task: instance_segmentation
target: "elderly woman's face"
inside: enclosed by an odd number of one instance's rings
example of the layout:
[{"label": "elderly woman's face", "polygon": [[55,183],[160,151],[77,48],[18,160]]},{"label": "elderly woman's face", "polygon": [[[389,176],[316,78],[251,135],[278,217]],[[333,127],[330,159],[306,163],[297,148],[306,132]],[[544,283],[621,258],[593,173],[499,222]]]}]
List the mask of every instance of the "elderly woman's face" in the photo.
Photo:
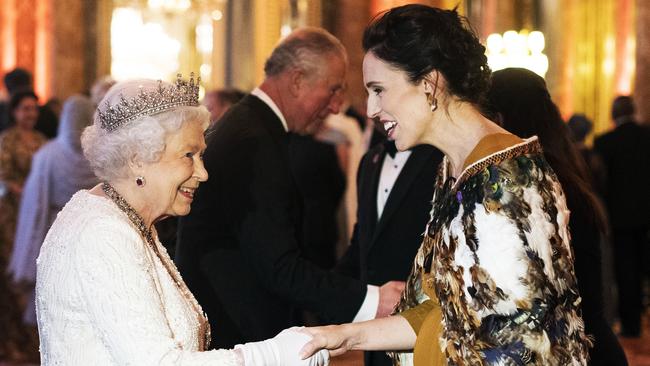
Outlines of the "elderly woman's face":
[{"label": "elderly woman's face", "polygon": [[384,128],[389,138],[395,140],[396,146],[399,150],[403,151],[423,142],[422,138],[429,125],[432,113],[428,107],[423,83],[414,84],[409,81],[405,72],[396,69],[375,56],[371,51],[364,56],[363,67],[363,73],[364,83],[368,92],[367,111],[367,117],[377,119]]},{"label": "elderly woman's face", "polygon": [[161,216],[183,216],[189,213],[194,194],[200,182],[207,181],[208,175],[203,165],[202,156],[206,146],[203,129],[199,123],[185,122],[179,131],[167,136],[166,141],[166,147],[161,158],[158,162],[143,167],[146,180],[146,187],[149,191],[151,209]]}]

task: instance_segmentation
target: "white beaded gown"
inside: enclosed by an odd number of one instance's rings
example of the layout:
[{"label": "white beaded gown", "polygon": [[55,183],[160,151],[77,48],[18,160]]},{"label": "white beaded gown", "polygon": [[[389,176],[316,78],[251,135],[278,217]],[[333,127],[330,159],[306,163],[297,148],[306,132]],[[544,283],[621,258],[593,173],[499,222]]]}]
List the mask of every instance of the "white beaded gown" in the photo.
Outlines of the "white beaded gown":
[{"label": "white beaded gown", "polygon": [[58,215],[46,237],[37,262],[36,303],[42,365],[212,365],[235,366],[240,364],[233,350],[218,350],[200,352],[201,340],[196,300],[188,292],[185,297],[165,267],[163,260],[176,272],[174,265],[159,241],[155,240],[161,254],[161,258],[150,248],[126,215],[109,199],[91,194],[87,191],[78,191]]}]

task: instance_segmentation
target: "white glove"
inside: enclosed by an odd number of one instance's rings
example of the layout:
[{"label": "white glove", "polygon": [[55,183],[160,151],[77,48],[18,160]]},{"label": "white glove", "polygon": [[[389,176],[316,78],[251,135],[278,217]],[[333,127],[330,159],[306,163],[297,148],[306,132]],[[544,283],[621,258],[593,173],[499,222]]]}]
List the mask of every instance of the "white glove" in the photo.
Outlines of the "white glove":
[{"label": "white glove", "polygon": [[244,360],[244,366],[329,366],[329,352],[326,350],[322,350],[302,361],[299,352],[305,344],[313,338],[308,334],[300,332],[300,327],[293,327],[295,328],[285,329],[273,338],[258,342],[254,342],[234,346],[242,352]]}]

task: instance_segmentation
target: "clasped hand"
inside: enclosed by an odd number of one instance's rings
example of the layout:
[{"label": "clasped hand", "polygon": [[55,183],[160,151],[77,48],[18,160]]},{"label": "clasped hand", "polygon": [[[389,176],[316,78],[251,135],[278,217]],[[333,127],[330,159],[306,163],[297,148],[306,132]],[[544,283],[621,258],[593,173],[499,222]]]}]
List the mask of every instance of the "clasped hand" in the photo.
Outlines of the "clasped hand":
[{"label": "clasped hand", "polygon": [[304,346],[312,340],[312,336],[301,327],[293,327],[295,328],[285,329],[273,338],[259,342],[253,342],[235,346],[235,349],[242,353],[244,366],[325,366],[329,365],[329,352],[326,350],[321,350],[308,357],[305,358],[299,353]]}]

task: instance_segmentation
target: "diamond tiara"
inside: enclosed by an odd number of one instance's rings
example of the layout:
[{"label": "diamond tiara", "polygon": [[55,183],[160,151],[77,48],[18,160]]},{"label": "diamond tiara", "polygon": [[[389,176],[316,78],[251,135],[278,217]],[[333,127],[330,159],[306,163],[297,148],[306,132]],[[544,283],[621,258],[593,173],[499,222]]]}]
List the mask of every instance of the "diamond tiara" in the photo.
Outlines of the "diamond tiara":
[{"label": "diamond tiara", "polygon": [[121,93],[119,96],[119,102],[111,106],[108,100],[97,111],[101,127],[108,132],[112,132],[132,121],[142,116],[154,115],[178,106],[198,106],[200,76],[194,82],[194,73],[191,73],[189,81],[185,81],[181,79],[181,74],[178,74],[175,84],[164,83],[159,79],[157,88],[145,90],[142,85],[136,96],[127,99]]}]

